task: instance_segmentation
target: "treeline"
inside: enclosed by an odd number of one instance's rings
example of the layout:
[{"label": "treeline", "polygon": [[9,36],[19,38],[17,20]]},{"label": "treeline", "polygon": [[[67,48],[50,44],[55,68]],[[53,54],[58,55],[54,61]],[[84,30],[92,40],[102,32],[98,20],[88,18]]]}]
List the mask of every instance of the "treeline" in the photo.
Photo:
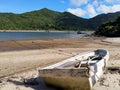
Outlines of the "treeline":
[{"label": "treeline", "polygon": [[102,24],[95,33],[97,35],[105,36],[112,37],[120,37],[120,15],[114,22],[110,21]]},{"label": "treeline", "polygon": [[5,29],[10,30],[8,29],[13,30],[41,30],[45,29],[43,30],[51,29],[55,29],[55,23],[56,17],[61,13],[57,12],[53,12],[49,10],[45,9],[42,9],[42,10],[30,12],[21,14],[17,14],[7,13],[0,14],[0,29]]},{"label": "treeline", "polygon": [[25,13],[21,14],[4,13],[1,13],[0,16],[0,30],[6,29],[7,30],[82,30],[86,28],[87,27],[83,27],[86,25],[81,24],[84,23],[84,19],[83,18],[83,22],[80,21],[82,20],[78,17],[70,13],[66,12],[63,13],[50,10],[46,8],[39,10]]},{"label": "treeline", "polygon": [[23,14],[4,13],[0,13],[0,30],[96,30],[101,24],[102,23],[109,20],[115,20],[115,19],[119,14],[120,16],[120,12],[115,13],[103,14],[97,16],[93,18],[87,19],[81,18],[74,15],[68,12],[63,12],[63,13],[61,12],[53,11],[46,8],[43,8],[43,9],[35,11],[23,13]]}]

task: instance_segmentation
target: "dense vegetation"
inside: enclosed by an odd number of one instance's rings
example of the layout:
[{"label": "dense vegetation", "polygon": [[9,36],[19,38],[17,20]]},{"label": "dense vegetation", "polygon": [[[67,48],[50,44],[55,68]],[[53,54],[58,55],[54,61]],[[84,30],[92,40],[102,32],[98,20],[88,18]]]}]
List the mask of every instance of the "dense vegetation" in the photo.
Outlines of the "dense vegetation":
[{"label": "dense vegetation", "polygon": [[89,28],[96,29],[97,30],[102,23],[109,21],[114,21],[120,14],[120,12],[115,12],[117,13],[113,13],[103,14],[99,15],[88,20],[89,26],[92,26]]},{"label": "dense vegetation", "polygon": [[84,19],[76,16],[68,12],[63,12],[63,13],[50,10],[46,8],[39,10],[25,13],[21,14],[5,13],[0,13],[0,30],[5,30],[3,29],[8,30],[89,30],[87,29],[92,30],[90,29],[94,30],[97,29],[100,25],[102,23],[109,20],[115,20],[115,19],[119,14],[120,16],[120,12],[108,14],[105,14],[99,15],[93,18],[89,19]]},{"label": "dense vegetation", "polygon": [[95,33],[98,35],[106,36],[113,37],[120,37],[120,16],[114,21],[110,21],[102,24]]}]

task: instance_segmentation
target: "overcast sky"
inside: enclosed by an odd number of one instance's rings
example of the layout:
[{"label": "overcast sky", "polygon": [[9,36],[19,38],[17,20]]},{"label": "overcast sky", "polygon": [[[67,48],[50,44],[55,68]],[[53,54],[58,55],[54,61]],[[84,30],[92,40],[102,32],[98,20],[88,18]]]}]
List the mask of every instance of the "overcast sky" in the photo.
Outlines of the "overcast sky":
[{"label": "overcast sky", "polygon": [[90,18],[95,16],[99,14],[106,13],[110,13],[120,11],[120,0],[0,0],[0,12],[6,12],[19,13],[30,12],[28,11],[38,10],[43,8],[47,8],[53,10],[61,12],[63,12],[67,11],[80,17],[86,18]]}]

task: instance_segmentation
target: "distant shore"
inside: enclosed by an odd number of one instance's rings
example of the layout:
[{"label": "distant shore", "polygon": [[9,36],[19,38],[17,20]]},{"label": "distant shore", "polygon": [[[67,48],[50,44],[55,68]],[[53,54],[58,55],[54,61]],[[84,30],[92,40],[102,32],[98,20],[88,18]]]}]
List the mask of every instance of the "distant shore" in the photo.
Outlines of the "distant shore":
[{"label": "distant shore", "polygon": [[0,30],[0,32],[69,32],[67,31],[71,32],[75,32],[77,31],[67,30]]},{"label": "distant shore", "polygon": [[[76,30],[0,30],[0,32],[78,32],[79,30],[74,31]],[[81,32],[86,33],[93,33],[95,31],[91,31],[87,30],[89,31],[85,30],[80,30]]]}]

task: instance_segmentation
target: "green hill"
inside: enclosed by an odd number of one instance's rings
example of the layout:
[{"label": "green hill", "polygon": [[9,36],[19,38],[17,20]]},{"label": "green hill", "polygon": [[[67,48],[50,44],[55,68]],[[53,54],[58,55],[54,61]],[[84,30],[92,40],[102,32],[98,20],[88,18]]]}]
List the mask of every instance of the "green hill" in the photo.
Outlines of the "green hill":
[{"label": "green hill", "polygon": [[120,15],[116,20],[111,22],[112,21],[107,22],[102,24],[95,33],[97,35],[105,36],[114,37],[120,37]]},{"label": "green hill", "polygon": [[116,20],[114,19],[120,15],[120,12],[115,13],[105,14],[99,15],[93,18],[87,19],[81,18],[74,15],[68,12],[63,12],[63,13],[55,11],[50,10],[46,8],[43,8],[43,9],[30,12],[28,12],[21,14],[5,13],[0,13],[0,30],[10,30],[8,29],[13,30],[49,30],[47,29],[52,30],[86,30],[90,29],[94,30],[98,28],[98,25],[99,27],[101,23],[111,20]]},{"label": "green hill", "polygon": [[63,30],[80,30],[88,28],[86,26],[86,19],[81,18],[74,15],[68,12],[65,12],[61,14],[57,17],[56,22],[56,29]]},{"label": "green hill", "polygon": [[113,13],[103,14],[99,15],[88,20],[88,22],[91,27],[88,27],[94,29],[98,29],[99,26],[103,23],[109,21],[114,21],[120,14],[120,12],[115,12],[117,13]]}]

